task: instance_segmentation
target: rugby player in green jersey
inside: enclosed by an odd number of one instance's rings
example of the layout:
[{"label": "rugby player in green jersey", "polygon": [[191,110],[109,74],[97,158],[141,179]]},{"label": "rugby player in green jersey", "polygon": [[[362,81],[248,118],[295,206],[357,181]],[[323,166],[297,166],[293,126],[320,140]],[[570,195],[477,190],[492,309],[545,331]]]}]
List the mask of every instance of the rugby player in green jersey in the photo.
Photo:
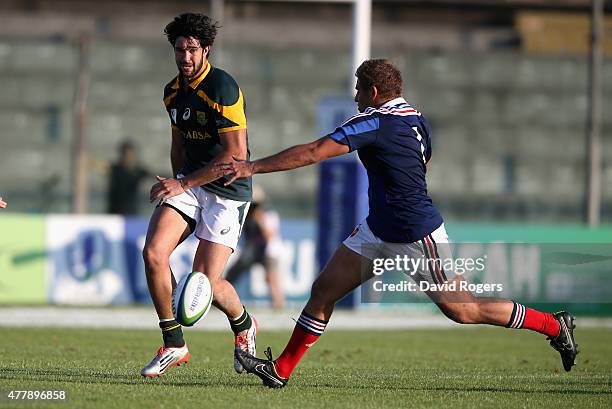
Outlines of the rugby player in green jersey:
[{"label": "rugby player in green jersey", "polygon": [[[190,356],[179,324],[174,319],[171,305],[172,289],[177,284],[169,266],[169,257],[176,247],[193,233],[199,241],[193,264],[193,271],[203,272],[211,282],[214,296],[213,304],[226,314],[235,336],[235,347],[254,355],[257,321],[244,308],[233,286],[222,277],[228,258],[236,247],[251,200],[251,178],[243,178],[238,182],[225,187],[226,177],[221,177],[216,164],[236,157],[249,160],[244,96],[237,83],[228,73],[211,65],[208,60],[218,27],[217,23],[203,14],[186,13],[176,17],[165,27],[165,34],[173,47],[179,74],[164,87],[164,103],[170,119],[172,139],[170,156],[174,178],[157,177],[157,182],[151,189],[150,202],[159,201],[150,221],[143,253],[148,286],[160,323],[164,344],[150,363],[141,370],[141,375],[149,377],[160,376],[170,367],[187,362]],[[241,364],[234,359],[234,368],[240,374],[243,370]]]}]

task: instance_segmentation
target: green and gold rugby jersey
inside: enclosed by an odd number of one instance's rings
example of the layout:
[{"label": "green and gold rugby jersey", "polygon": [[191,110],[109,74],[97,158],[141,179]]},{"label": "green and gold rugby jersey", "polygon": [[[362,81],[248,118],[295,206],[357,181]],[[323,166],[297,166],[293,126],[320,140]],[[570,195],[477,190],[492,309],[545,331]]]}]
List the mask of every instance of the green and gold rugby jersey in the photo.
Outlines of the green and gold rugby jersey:
[{"label": "green and gold rugby jersey", "polygon": [[[235,80],[226,71],[208,65],[202,74],[185,85],[179,86],[180,77],[176,77],[164,87],[164,102],[173,128],[179,130],[182,136],[185,153],[185,163],[180,173],[186,175],[205,166],[223,149],[219,136],[228,132],[247,128],[246,124],[245,105],[243,94]],[[252,193],[252,182],[250,177],[238,179],[228,186],[223,186],[228,177],[224,177],[201,187],[224,198],[241,201],[250,201]],[[250,157],[247,139],[247,158]]]}]

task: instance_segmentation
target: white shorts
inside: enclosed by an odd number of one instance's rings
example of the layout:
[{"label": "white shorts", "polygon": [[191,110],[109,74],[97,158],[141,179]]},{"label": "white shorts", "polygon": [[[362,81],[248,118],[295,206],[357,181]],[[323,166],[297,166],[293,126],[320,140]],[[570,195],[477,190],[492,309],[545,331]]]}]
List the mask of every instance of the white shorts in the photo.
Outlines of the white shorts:
[{"label": "white shorts", "polygon": [[[190,189],[183,193],[166,200],[164,204],[174,208],[196,222],[194,233],[197,238],[224,245],[235,251],[239,239],[242,227],[250,206],[250,202],[238,201],[221,197],[198,186]],[[176,177],[181,178],[182,174]]]},{"label": "white shorts", "polygon": [[394,243],[386,242],[377,237],[370,229],[365,219],[351,234],[343,243],[347,247],[353,251],[370,260],[382,258],[387,259],[395,259],[398,255],[402,258],[406,256],[414,261],[423,260],[410,265],[417,266],[410,270],[410,276],[415,282],[426,281],[433,284],[445,283],[452,272],[444,271],[442,260],[452,260],[452,255],[448,237],[443,224],[422,240],[410,243]]}]

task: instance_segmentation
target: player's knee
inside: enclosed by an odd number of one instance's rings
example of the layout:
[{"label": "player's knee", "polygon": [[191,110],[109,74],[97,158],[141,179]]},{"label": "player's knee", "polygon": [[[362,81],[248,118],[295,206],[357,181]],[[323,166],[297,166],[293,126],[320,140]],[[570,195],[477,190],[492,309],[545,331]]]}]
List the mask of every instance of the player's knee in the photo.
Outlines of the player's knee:
[{"label": "player's knee", "polygon": [[142,252],[143,259],[145,264],[147,274],[153,273],[168,263],[168,257],[162,252],[157,250],[152,246],[145,246]]}]

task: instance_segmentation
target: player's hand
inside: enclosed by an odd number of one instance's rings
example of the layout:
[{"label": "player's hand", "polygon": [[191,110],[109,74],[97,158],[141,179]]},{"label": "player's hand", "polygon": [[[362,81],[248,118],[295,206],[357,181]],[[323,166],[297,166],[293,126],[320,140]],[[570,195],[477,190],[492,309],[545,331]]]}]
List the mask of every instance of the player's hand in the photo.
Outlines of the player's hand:
[{"label": "player's hand", "polygon": [[223,184],[226,186],[232,183],[237,179],[242,178],[249,177],[253,175],[254,166],[253,163],[248,161],[239,159],[232,155],[232,162],[228,163],[220,163],[216,166],[220,172],[220,176],[228,176],[230,179]]},{"label": "player's hand", "polygon": [[158,182],[152,186],[150,193],[150,202],[153,203],[156,199],[160,199],[160,204],[166,200],[172,197],[179,195],[185,191],[180,181],[180,180],[172,178],[164,178],[159,176],[155,176]]},{"label": "player's hand", "polygon": [[1,196],[0,198],[0,208],[6,208],[7,206],[7,202],[5,202],[2,198]]}]

